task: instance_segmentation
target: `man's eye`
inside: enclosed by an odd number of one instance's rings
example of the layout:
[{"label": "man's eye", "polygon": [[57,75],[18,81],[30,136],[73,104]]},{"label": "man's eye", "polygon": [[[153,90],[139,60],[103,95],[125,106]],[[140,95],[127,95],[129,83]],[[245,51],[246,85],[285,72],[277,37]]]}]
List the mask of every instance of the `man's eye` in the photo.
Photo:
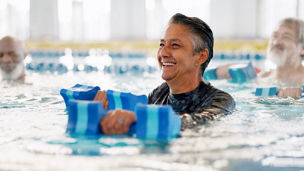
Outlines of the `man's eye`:
[{"label": "man's eye", "polygon": [[3,57],[3,53],[0,53],[0,57]]},{"label": "man's eye", "polygon": [[158,46],[163,47],[164,45],[164,43],[160,43],[160,45]]},{"label": "man's eye", "polygon": [[288,36],[283,36],[284,39],[288,40],[292,40],[292,37]]},{"label": "man's eye", "polygon": [[11,56],[15,56],[17,55],[13,52],[8,52],[8,55]]},{"label": "man's eye", "polygon": [[180,45],[179,44],[175,44],[175,43],[171,45],[175,48],[180,47]]}]

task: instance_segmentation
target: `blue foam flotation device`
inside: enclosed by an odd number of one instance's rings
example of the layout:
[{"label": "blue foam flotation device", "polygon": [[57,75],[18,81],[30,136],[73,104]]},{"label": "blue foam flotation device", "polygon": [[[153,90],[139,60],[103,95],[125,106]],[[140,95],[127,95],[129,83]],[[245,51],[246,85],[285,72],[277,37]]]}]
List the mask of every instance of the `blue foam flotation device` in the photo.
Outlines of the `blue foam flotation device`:
[{"label": "blue foam flotation device", "polygon": [[[135,108],[135,112],[137,119],[136,123],[132,124],[127,134],[131,135],[135,134],[137,138],[144,139],[150,139],[165,140],[176,137],[179,133],[181,128],[181,120],[179,116],[173,110],[171,106],[147,105],[141,104],[137,104]],[[100,102],[87,101],[77,100],[70,100],[68,111],[69,116],[67,128],[67,132],[73,134],[95,135],[102,134],[101,130],[99,126],[99,121],[107,115],[107,111],[103,108]]]},{"label": "blue foam flotation device", "polygon": [[[255,96],[264,97],[273,96],[277,96],[277,94],[279,90],[279,88],[275,87],[269,87],[267,88],[256,88],[255,95]],[[301,97],[304,98],[304,85],[302,88],[302,93]]]},{"label": "blue foam flotation device", "polygon": [[68,112],[69,115],[68,119],[67,130],[65,130],[69,133],[73,133],[91,135],[95,135],[100,133],[99,124],[100,119],[106,116],[107,112],[103,107],[101,103],[96,101],[97,102],[91,101],[85,101],[71,100],[69,101]]},{"label": "blue foam flotation device", "polygon": [[136,107],[135,112],[137,117],[136,130],[136,136],[137,138],[146,139],[158,139],[162,140],[166,139],[175,138],[179,133],[181,129],[181,119],[179,115],[174,112],[171,106],[148,105],[138,104]]},{"label": "blue foam flotation device", "polygon": [[[249,80],[256,78],[257,76],[256,72],[251,62],[247,63],[249,64],[237,64],[233,65],[228,68],[228,72],[231,78],[231,82],[241,84]],[[212,68],[214,69],[210,69],[206,70],[203,76],[203,79],[208,81],[209,80],[217,80],[218,78],[216,74],[216,68]]]},{"label": "blue foam flotation device", "polygon": [[233,65],[229,67],[228,71],[231,77],[231,82],[236,83],[240,83],[240,84],[252,79],[256,78],[257,76],[256,72],[255,71],[251,62],[247,63],[249,64],[239,64]]},{"label": "blue foam flotation device", "polygon": [[216,68],[211,68],[213,69],[209,69],[204,72],[203,79],[205,80],[209,80],[207,81],[212,80],[217,80],[218,78],[216,74]]},{"label": "blue foam flotation device", "polygon": [[127,93],[110,90],[107,90],[107,93],[106,93],[108,101],[108,109],[111,110],[118,109],[122,109],[127,110],[134,111],[135,107],[137,103],[145,104],[149,103],[148,102],[147,96],[143,95],[140,95],[138,96],[131,93]]},{"label": "blue foam flotation device", "polygon": [[89,86],[78,84],[77,84],[72,87],[68,89],[61,89],[60,93],[64,100],[66,106],[67,108],[69,104],[69,100],[93,100],[97,93],[100,89],[98,86]]}]

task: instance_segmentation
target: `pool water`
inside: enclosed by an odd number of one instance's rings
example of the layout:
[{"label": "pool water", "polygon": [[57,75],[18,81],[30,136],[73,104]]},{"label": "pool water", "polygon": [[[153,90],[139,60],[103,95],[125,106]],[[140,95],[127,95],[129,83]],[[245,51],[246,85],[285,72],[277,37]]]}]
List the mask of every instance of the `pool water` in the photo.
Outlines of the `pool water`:
[{"label": "pool water", "polygon": [[229,83],[225,80],[212,81],[213,85],[230,93],[236,101],[236,108],[233,114],[223,117],[218,120],[209,122],[195,129],[182,132],[180,137],[169,142],[145,141],[130,137],[93,137],[71,136],[65,133],[67,121],[67,116],[63,99],[59,94],[60,88],[68,88],[77,83],[89,85],[98,85],[103,89],[112,89],[122,91],[128,91],[138,94],[147,94],[162,82],[159,71],[149,73],[127,74],[107,73],[95,71],[89,72],[68,72],[60,74],[52,73],[41,73],[33,71],[28,71],[26,80],[27,84],[16,84],[1,82],[0,87],[0,170],[226,170],[300,170],[304,168],[304,100],[284,99],[275,97],[269,98],[257,98],[252,93],[255,89],[256,84],[249,82],[241,85]]}]

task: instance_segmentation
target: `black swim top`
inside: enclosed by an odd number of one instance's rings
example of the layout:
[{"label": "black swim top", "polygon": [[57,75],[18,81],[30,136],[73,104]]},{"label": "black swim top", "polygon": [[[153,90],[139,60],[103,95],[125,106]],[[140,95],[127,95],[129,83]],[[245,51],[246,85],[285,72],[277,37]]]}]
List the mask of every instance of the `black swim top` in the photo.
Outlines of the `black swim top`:
[{"label": "black swim top", "polygon": [[148,97],[148,103],[150,104],[167,105],[171,105],[174,111],[182,116],[182,129],[191,128],[198,124],[202,124],[209,120],[212,120],[224,115],[232,112],[235,107],[235,103],[233,98],[227,93],[216,88],[212,86],[208,83],[201,82],[197,88],[189,92],[180,94],[171,94],[167,83],[162,84],[151,92]]}]

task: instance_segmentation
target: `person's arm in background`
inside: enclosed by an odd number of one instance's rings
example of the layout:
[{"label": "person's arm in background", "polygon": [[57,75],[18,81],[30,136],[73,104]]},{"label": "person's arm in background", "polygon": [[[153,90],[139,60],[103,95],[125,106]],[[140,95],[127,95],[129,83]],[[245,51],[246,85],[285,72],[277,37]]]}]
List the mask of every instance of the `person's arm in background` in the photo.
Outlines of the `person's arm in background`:
[{"label": "person's arm in background", "polygon": [[[215,70],[216,70],[215,72],[217,79],[231,79],[231,77],[229,73],[229,71],[228,71],[231,66],[236,65],[234,64],[227,64],[223,65],[219,65],[218,68],[217,66]],[[257,74],[261,72],[261,70],[259,68],[255,67],[253,67],[254,70]]]},{"label": "person's arm in background", "polygon": [[224,64],[226,65],[221,65],[216,68],[216,75],[218,79],[229,79],[231,78],[228,71],[229,67],[233,65],[234,64]]}]

